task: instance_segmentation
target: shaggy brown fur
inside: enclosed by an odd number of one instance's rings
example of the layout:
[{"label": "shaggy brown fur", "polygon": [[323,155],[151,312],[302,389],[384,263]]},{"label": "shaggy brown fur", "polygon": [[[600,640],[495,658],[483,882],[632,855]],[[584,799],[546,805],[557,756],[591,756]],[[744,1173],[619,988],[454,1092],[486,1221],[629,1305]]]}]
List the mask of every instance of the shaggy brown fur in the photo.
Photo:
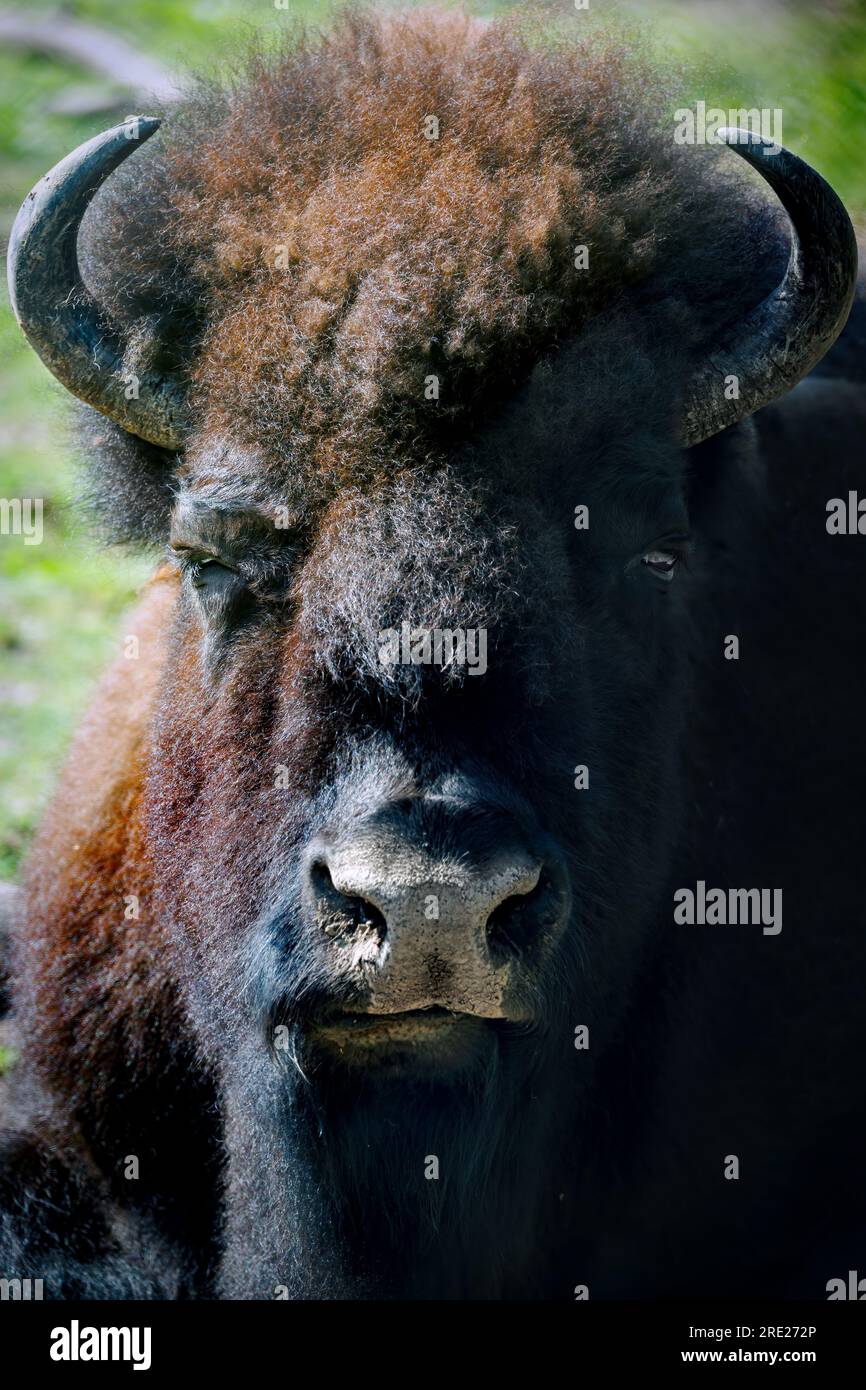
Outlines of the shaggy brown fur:
[{"label": "shaggy brown fur", "polygon": [[[349,12],[326,40],[252,60],[229,89],[202,89],[181,114],[172,110],[160,135],[111,180],[84,227],[89,279],[99,298],[132,334],[130,367],[159,347],[191,372],[196,419],[211,441],[221,430],[256,453],[248,481],[259,493],[269,483],[308,512],[316,494],[430,454],[469,431],[492,401],[509,397],[541,352],[576,336],[590,319],[639,284],[663,298],[667,323],[685,347],[712,332],[750,295],[746,274],[773,275],[773,210],[732,160],[674,146],[669,94],[622,42],[505,22],[485,26],[459,15],[424,12],[393,18]],[[589,247],[590,271],[574,268],[574,249]],[[439,377],[440,400],[425,399],[425,379]],[[138,445],[137,471],[154,462],[153,451]],[[425,139],[424,121],[438,118],[439,139]]]}]

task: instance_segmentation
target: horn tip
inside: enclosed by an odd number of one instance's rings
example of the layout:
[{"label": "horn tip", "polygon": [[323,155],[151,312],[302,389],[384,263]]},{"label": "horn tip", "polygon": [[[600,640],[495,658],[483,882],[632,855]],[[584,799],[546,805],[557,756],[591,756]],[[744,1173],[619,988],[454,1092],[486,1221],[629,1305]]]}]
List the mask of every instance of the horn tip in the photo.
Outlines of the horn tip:
[{"label": "horn tip", "polygon": [[779,153],[781,147],[771,140],[744,128],[734,127],[720,127],[717,132],[717,138],[720,143],[732,147],[746,147],[750,154]]},{"label": "horn tip", "polygon": [[140,140],[146,140],[160,128],[163,120],[159,117],[131,113],[125,118],[120,128],[124,129],[134,123],[136,136]]}]

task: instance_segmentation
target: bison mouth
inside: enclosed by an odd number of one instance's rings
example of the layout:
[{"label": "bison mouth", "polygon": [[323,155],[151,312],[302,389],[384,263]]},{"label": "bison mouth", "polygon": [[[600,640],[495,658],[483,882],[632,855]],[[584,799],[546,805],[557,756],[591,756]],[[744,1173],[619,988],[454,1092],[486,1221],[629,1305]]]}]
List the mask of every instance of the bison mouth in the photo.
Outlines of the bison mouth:
[{"label": "bison mouth", "polygon": [[414,1039],[419,1041],[438,1036],[442,1030],[452,1028],[466,1022],[478,1022],[471,1015],[456,1012],[440,1006],[389,1013],[350,1012],[335,1015],[316,1031],[320,1036],[339,1042],[349,1039],[362,1046],[374,1046],[384,1041]]},{"label": "bison mouth", "polygon": [[488,1054],[495,1043],[494,1020],[437,1006],[391,1013],[376,1013],[357,1011],[332,1013],[306,1028],[306,1042],[317,1052],[348,1064],[401,1066],[465,1064]]}]

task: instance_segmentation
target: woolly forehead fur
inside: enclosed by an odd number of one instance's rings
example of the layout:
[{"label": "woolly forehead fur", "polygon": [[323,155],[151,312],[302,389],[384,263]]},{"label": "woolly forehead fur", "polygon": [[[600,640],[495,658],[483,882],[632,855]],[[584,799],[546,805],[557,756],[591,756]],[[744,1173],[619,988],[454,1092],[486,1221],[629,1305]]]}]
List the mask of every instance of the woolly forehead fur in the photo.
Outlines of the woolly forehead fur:
[{"label": "woolly forehead fur", "polygon": [[[183,470],[193,485],[241,481],[308,514],[342,487],[450,456],[514,396],[541,357],[617,318],[618,331],[602,350],[622,417],[633,359],[659,338],[667,344],[660,394],[674,401],[678,371],[692,353],[761,295],[780,269],[779,217],[729,153],[675,147],[670,110],[677,97],[618,41],[569,23],[547,32],[537,20],[485,23],[428,10],[394,17],[349,10],[323,40],[296,39],[280,53],[250,56],[232,82],[197,89],[182,109],[166,112],[162,132],[110,179],[86,218],[81,240],[85,279],[128,337],[128,366],[150,360],[188,375],[196,424]],[[115,537],[163,539],[173,462],[100,420],[91,419],[92,495]],[[573,430],[600,400],[589,351],[570,388]],[[589,247],[589,269],[574,266],[575,246]],[[425,380],[439,380],[439,400],[427,399]],[[425,120],[438,120],[438,139],[425,138]]]}]

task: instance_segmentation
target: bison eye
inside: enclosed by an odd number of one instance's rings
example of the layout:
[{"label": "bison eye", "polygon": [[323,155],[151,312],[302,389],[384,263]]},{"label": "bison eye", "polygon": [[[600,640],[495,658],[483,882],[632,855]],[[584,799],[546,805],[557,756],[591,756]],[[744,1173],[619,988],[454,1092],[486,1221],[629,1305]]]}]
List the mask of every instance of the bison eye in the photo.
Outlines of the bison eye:
[{"label": "bison eye", "polygon": [[656,575],[666,582],[670,582],[673,578],[674,573],[682,557],[679,552],[672,550],[657,549],[653,548],[642,556],[642,563]]},{"label": "bison eye", "polygon": [[202,558],[195,561],[190,568],[191,584],[197,589],[210,590],[214,591],[236,581],[239,577],[237,572],[221,562],[212,558]]},{"label": "bison eye", "polygon": [[240,572],[228,564],[209,555],[186,553],[179,556],[182,570],[187,582],[195,592],[199,604],[206,618],[222,622],[239,615],[242,605],[246,603],[248,594],[247,584]]}]

